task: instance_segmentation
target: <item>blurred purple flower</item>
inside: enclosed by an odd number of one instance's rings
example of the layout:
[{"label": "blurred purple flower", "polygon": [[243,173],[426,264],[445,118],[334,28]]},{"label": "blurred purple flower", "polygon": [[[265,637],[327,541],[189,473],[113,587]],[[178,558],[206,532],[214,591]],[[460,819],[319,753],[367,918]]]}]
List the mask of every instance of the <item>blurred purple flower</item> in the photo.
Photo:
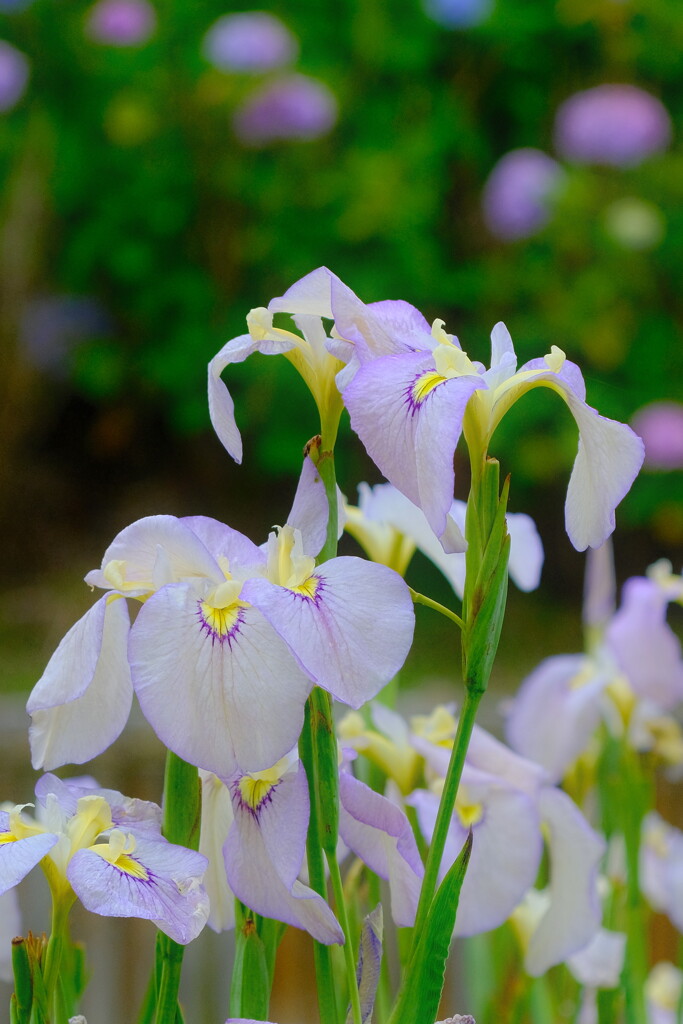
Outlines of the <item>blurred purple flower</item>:
[{"label": "blurred purple flower", "polygon": [[67,372],[67,359],[70,352],[78,343],[96,337],[101,337],[110,333],[112,326],[107,313],[94,298],[63,295],[36,297],[26,307],[21,320],[20,337],[27,358],[36,367],[59,375]]},{"label": "blurred purple flower", "polygon": [[236,135],[244,144],[257,146],[284,139],[313,139],[325,134],[334,126],[338,115],[338,106],[334,94],[323,82],[301,74],[290,74],[268,83],[251,93],[234,114],[233,125]]},{"label": "blurred purple flower", "polygon": [[645,466],[650,468],[668,470],[683,468],[683,403],[660,401],[648,404],[639,410],[633,418],[633,428],[643,439],[645,446]]},{"label": "blurred purple flower", "polygon": [[100,0],[90,10],[86,19],[86,32],[95,41],[102,44],[123,47],[140,45],[146,42],[154,32],[156,25],[156,11],[146,0]]},{"label": "blurred purple flower", "polygon": [[491,171],[484,187],[482,201],[484,218],[489,229],[494,236],[506,240],[530,237],[545,226],[550,219],[552,194],[557,191],[564,179],[564,171],[558,163],[542,151],[532,148],[522,148],[510,151],[501,158]]},{"label": "blurred purple flower", "polygon": [[670,142],[672,127],[669,113],[657,98],[635,86],[626,84],[605,84],[573,94],[558,109],[555,122],[555,142],[558,152],[567,159],[581,163],[593,163],[624,167],[637,165],[649,156],[666,148]]},{"label": "blurred purple flower", "polygon": [[220,70],[253,73],[259,73],[282,67],[295,61],[298,55],[299,46],[296,38],[283,22],[274,15],[260,11],[224,15],[214,22],[205,35],[202,48],[205,58]]},{"label": "blurred purple flower", "polygon": [[447,28],[467,28],[482,23],[490,14],[493,8],[493,0],[424,0],[425,13],[435,22]]},{"label": "blurred purple flower", "polygon": [[29,63],[24,54],[4,40],[0,40],[0,113],[9,110],[18,102],[25,90],[29,75]]},{"label": "blurred purple flower", "polygon": [[15,13],[23,10],[30,6],[33,0],[0,0],[0,11],[7,13]]}]

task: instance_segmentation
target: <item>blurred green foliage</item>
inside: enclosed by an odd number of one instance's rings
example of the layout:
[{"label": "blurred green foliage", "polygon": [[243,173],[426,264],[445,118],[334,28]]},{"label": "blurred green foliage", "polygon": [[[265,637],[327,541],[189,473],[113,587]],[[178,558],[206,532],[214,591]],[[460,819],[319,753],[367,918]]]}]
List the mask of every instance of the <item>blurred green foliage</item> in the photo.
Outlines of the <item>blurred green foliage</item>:
[{"label": "blurred green foliage", "polygon": [[[339,99],[339,121],[331,133],[312,141],[285,141],[259,148],[241,145],[231,128],[231,114],[259,79],[217,71],[202,57],[201,40],[214,19],[232,9],[217,0],[158,0],[158,30],[144,46],[120,48],[95,44],[83,32],[90,4],[77,0],[36,0],[22,11],[0,13],[0,34],[29,57],[32,73],[26,94],[14,109],[0,116],[0,229],[6,253],[22,238],[28,269],[13,285],[15,328],[35,295],[95,296],[112,319],[109,329],[85,336],[65,354],[66,387],[104,408],[155,409],[180,434],[208,431],[204,365],[226,340],[245,331],[244,317],[319,264],[327,264],[366,301],[404,297],[431,318],[441,316],[474,358],[488,359],[488,331],[501,318],[511,330],[521,361],[541,355],[556,343],[584,368],[590,401],[608,416],[625,420],[649,400],[678,398],[683,377],[681,258],[683,247],[683,153],[676,138],[670,150],[628,170],[567,166],[568,179],[548,227],[529,239],[506,244],[490,236],[481,217],[481,189],[497,158],[514,147],[535,146],[553,155],[552,126],[558,105],[575,91],[604,82],[632,82],[662,98],[676,125],[683,119],[683,25],[677,0],[498,0],[489,19],[464,31],[449,30],[428,19],[418,0],[391,4],[378,0],[304,1],[266,4],[301,40],[297,69],[326,83]],[[298,463],[301,440],[310,434],[311,408],[285,361],[261,359],[258,367],[230,370],[239,423],[247,439],[247,461],[268,470]],[[570,468],[576,441],[569,415],[555,427],[556,405],[539,397],[506,422],[499,444],[520,482],[541,483]],[[660,511],[683,506],[683,482],[679,473],[649,476],[628,501],[631,522],[656,524],[675,542],[683,538],[683,515]],[[623,243],[610,228],[610,205],[633,196],[655,206],[662,239],[641,250]]]}]

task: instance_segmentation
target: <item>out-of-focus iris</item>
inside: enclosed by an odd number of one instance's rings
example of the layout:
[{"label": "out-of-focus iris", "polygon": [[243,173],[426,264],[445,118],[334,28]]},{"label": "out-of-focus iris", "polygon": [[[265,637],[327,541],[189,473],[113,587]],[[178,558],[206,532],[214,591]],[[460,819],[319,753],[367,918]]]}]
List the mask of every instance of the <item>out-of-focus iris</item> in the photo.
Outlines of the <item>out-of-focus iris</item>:
[{"label": "out-of-focus iris", "polygon": [[30,6],[33,0],[0,0],[0,12],[7,13],[16,13],[21,11]]},{"label": "out-of-focus iris", "polygon": [[122,47],[143,45],[150,38],[156,27],[156,11],[146,0],[100,0],[90,10],[86,17],[86,32],[89,37],[100,44]]},{"label": "out-of-focus iris", "polygon": [[562,184],[566,173],[558,163],[542,151],[532,148],[521,148],[509,152],[502,157],[491,171],[484,187],[482,201],[484,218],[489,229],[493,235],[504,240],[511,240],[529,237],[544,227],[550,218],[552,210],[552,198]]},{"label": "out-of-focus iris", "polygon": [[20,336],[25,355],[34,366],[57,376],[67,375],[69,354],[79,344],[90,339],[110,334],[112,329],[111,319],[95,298],[69,295],[50,295],[33,298],[27,305],[21,319]]},{"label": "out-of-focus iris", "polygon": [[493,0],[424,0],[424,9],[429,18],[442,26],[455,29],[466,28],[480,24],[489,16],[493,8]]},{"label": "out-of-focus iris", "polygon": [[605,84],[573,94],[558,109],[555,122],[555,142],[558,152],[567,159],[580,163],[609,165],[619,167],[635,166],[653,154],[662,151],[669,145],[672,129],[669,113],[657,98],[636,86],[625,84]]},{"label": "out-of-focus iris", "polygon": [[205,35],[202,48],[205,58],[219,70],[231,72],[261,73],[283,67],[294,62],[298,56],[299,46],[295,36],[279,18],[263,10],[225,15],[216,20]]},{"label": "out-of-focus iris", "polygon": [[250,94],[234,114],[233,125],[236,135],[245,145],[260,146],[276,141],[289,139],[306,140],[317,138],[329,132],[337,120],[338,106],[336,98],[327,85],[316,79],[300,74],[291,74],[268,82]]},{"label": "out-of-focus iris", "polygon": [[683,468],[683,404],[667,401],[652,402],[641,408],[635,415],[632,422],[633,429],[641,436],[645,445],[645,466],[653,469],[670,470]]},{"label": "out-of-focus iris", "polygon": [[9,110],[17,103],[25,91],[29,76],[29,63],[25,55],[9,43],[0,39],[0,113]]}]

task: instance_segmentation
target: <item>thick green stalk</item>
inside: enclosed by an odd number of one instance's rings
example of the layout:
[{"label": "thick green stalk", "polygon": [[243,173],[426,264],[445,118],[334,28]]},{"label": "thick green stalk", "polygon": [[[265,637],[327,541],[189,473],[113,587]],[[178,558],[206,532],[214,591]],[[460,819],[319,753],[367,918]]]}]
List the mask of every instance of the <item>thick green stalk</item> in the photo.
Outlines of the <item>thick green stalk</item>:
[{"label": "thick green stalk", "polygon": [[648,971],[647,928],[646,909],[639,881],[640,849],[642,822],[648,806],[645,782],[637,759],[639,755],[622,744],[621,798],[622,823],[626,856],[626,927],[627,935],[625,969],[622,975],[626,998],[626,1024],[647,1024],[648,1017],[645,999],[645,983]]},{"label": "thick green stalk", "polygon": [[353,946],[350,940],[349,927],[339,865],[334,851],[327,851],[327,858],[335,899],[336,914],[345,936],[344,955],[348,992],[351,1006],[353,1024],[362,1024],[362,1016],[358,986],[356,976],[356,967]]}]

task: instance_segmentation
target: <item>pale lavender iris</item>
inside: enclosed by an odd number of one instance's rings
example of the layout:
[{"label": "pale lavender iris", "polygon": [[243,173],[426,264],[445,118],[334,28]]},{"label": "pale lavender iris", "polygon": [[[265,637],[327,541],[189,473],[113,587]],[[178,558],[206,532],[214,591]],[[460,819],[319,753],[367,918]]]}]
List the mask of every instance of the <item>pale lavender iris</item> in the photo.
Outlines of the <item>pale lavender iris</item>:
[{"label": "pale lavender iris", "polygon": [[[525,970],[535,977],[589,943],[600,925],[601,910],[597,894],[597,868],[605,845],[567,795],[549,784],[544,772],[536,765],[516,755],[484,730],[475,727],[462,777],[441,867],[442,877],[458,856],[471,829],[473,836],[472,851],[459,902],[455,935],[474,935],[497,927],[512,914],[535,884],[545,844],[549,860],[549,883],[543,892],[545,909],[529,936],[525,957]],[[418,790],[407,800],[416,808],[421,830],[428,840],[432,834],[440,801],[436,791]],[[445,776],[450,750],[441,743],[432,742],[429,737],[416,735],[413,742],[437,776]]]},{"label": "pale lavender iris", "polygon": [[545,227],[551,218],[553,198],[561,187],[565,178],[565,172],[557,162],[540,150],[532,148],[523,148],[510,151],[501,158],[489,174],[483,190],[482,203],[485,222],[493,235],[506,241],[530,237]]},{"label": "pale lavender iris", "polygon": [[487,19],[493,8],[493,0],[424,0],[424,8],[427,15],[435,22],[447,28],[459,29],[478,25]]},{"label": "pale lavender iris", "polygon": [[[355,708],[374,696],[402,666],[412,641],[414,614],[409,591],[402,579],[386,567],[352,557],[334,558],[317,567],[314,562],[326,535],[327,504],[323,485],[311,460],[306,459],[289,524],[272,534],[263,550],[237,531],[207,517],[150,516],[122,530],[105,553],[101,569],[88,573],[87,582],[108,591],[64,638],[29,698],[31,752],[35,766],[55,767],[68,761],[81,763],[105,749],[119,734],[127,719],[134,688],[145,716],[166,746],[186,760],[226,778],[238,771],[262,771],[295,745],[302,725],[305,701],[315,682]],[[125,597],[144,602],[131,628]]]},{"label": "pale lavender iris", "polygon": [[337,121],[338,107],[336,98],[328,86],[321,81],[302,74],[290,74],[268,82],[252,92],[235,112],[233,122],[235,134],[245,145],[260,146],[283,140],[312,140],[327,134]]},{"label": "pale lavender iris", "polygon": [[25,55],[9,43],[0,39],[0,112],[6,111],[15,106],[25,91],[29,76],[29,63]]},{"label": "pale lavender iris", "polygon": [[670,470],[683,468],[683,404],[663,401],[650,403],[639,410],[633,418],[633,427],[642,438],[645,445],[645,467],[653,469]]},{"label": "pale lavender iris", "polygon": [[86,20],[86,32],[95,41],[102,44],[122,47],[143,45],[152,36],[156,27],[156,11],[147,0],[100,0],[88,12]]},{"label": "pale lavender iris", "polygon": [[35,818],[30,819],[21,805],[0,813],[0,894],[12,889],[40,861],[50,882],[54,900],[68,908],[76,896],[89,911],[105,916],[149,919],[174,940],[184,945],[196,937],[205,925],[209,911],[209,902],[201,881],[208,862],[201,854],[169,843],[160,832],[160,809],[155,805],[126,798],[114,791],[98,789],[92,780],[60,780],[50,774],[41,778],[36,787]]},{"label": "pale lavender iris", "polygon": [[298,55],[298,41],[284,23],[273,14],[263,11],[251,11],[225,15],[216,20],[206,33],[202,48],[205,58],[219,70],[249,73],[260,73],[277,69],[294,62]]},{"label": "pale lavender iris", "polygon": [[573,94],[558,109],[555,124],[555,142],[558,152],[567,159],[579,163],[612,165],[618,167],[635,166],[650,156],[667,148],[671,140],[672,128],[670,115],[659,99],[645,91],[631,84],[605,84]]},{"label": "pale lavender iris", "polygon": [[110,334],[112,329],[111,318],[95,298],[67,295],[37,296],[28,303],[21,318],[20,335],[26,356],[33,365],[58,376],[65,376],[68,371],[68,356],[79,344],[90,339]]}]

